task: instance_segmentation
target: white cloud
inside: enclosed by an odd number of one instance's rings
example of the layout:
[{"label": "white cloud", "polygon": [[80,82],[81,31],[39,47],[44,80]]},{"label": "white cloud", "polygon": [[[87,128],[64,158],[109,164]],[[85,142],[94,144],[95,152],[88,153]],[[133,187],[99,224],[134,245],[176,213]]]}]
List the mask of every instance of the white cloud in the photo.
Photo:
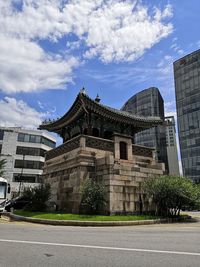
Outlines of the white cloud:
[{"label": "white cloud", "polygon": [[45,103],[38,100],[37,103],[39,107],[41,110],[45,110],[46,111],[47,109],[48,113],[48,114],[55,115],[56,110],[56,106],[49,105],[48,103]]},{"label": "white cloud", "polygon": [[150,15],[146,6],[142,6],[141,4],[135,4],[139,1],[130,2],[132,1],[107,1],[107,4],[102,8],[96,10],[90,15],[88,28],[86,38],[87,47],[89,48],[85,54],[87,58],[98,56],[102,61],[107,63],[113,61],[117,62],[124,61],[133,61],[142,55],[148,49],[172,32],[172,25],[163,22],[163,19],[169,16],[169,6],[163,11],[156,9],[154,14]]},{"label": "white cloud", "polygon": [[180,47],[177,43],[178,39],[176,36],[174,39],[173,37],[172,43],[173,44],[169,47],[179,55],[181,56],[182,55],[186,52],[182,49]]},{"label": "white cloud", "polygon": [[161,61],[157,64],[157,69],[161,76],[161,73],[164,78],[164,75],[169,77],[172,77],[173,69],[173,64],[174,58],[170,55],[165,55]]},{"label": "white cloud", "polygon": [[45,107],[43,103],[38,100],[37,102],[39,107],[40,107],[40,109],[44,110]]},{"label": "white cloud", "polygon": [[180,55],[182,55],[186,52],[184,50],[180,49],[176,52]]},{"label": "white cloud", "polygon": [[166,102],[164,103],[165,111],[165,116],[174,116],[176,122],[177,124],[177,115],[176,108],[176,104],[175,100],[171,100],[173,101]]},{"label": "white cloud", "polygon": [[175,118],[176,124],[177,122],[177,115],[176,111],[166,111],[165,114],[166,118],[167,117],[173,116]]},{"label": "white cloud", "polygon": [[27,128],[31,129],[36,128],[40,125],[42,121],[47,115],[46,113],[41,113],[32,108],[25,103],[25,102],[21,100],[17,101],[15,98],[7,97],[6,97],[2,100],[0,100],[0,112],[1,116],[0,117],[0,124],[1,126],[10,127],[18,126],[19,127]]},{"label": "white cloud", "polygon": [[[162,10],[155,8],[150,10],[138,0],[133,1],[127,0],[73,0],[67,1],[59,0],[55,1],[51,0],[7,0],[0,2],[0,28],[1,36],[0,49],[1,53],[0,62],[0,89],[9,93],[22,91],[27,92],[46,89],[56,89],[66,87],[66,84],[72,80],[73,69],[79,65],[79,61],[73,56],[66,58],[61,54],[51,54],[41,48],[39,40],[47,40],[53,43],[59,42],[61,37],[66,38],[66,49],[71,53],[82,44],[82,58],[98,57],[104,63],[114,62],[133,61],[142,55],[148,49],[172,32],[172,24],[165,20],[172,16],[172,10],[169,4]],[[72,34],[77,37],[77,41],[69,41],[67,38]],[[65,55],[67,51],[62,51]]]},{"label": "white cloud", "polygon": [[141,64],[139,61],[137,64],[128,65],[120,67],[121,68],[115,66],[111,69],[106,67],[103,71],[92,69],[84,68],[80,74],[101,82],[106,84],[106,86],[111,83],[115,87],[119,89],[124,90],[125,88],[130,89],[130,85],[134,82],[135,86],[138,85],[135,89],[139,90],[139,87],[142,91],[144,88],[140,88],[142,83],[145,83],[147,87],[154,86],[159,87],[160,91],[168,100],[169,94],[174,98],[173,70],[173,64],[174,58],[170,55],[158,55],[152,54],[148,59]]},{"label": "white cloud", "polygon": [[177,43],[171,43],[173,44],[169,47],[173,50],[176,51],[179,49],[179,45],[178,47]]},{"label": "white cloud", "polygon": [[47,53],[36,43],[28,40],[9,37],[0,35],[1,42],[0,43],[0,89],[6,93],[27,92],[38,90],[47,89],[61,89],[66,87],[66,83],[72,81],[72,72],[74,68],[78,65],[78,61],[74,57],[64,58],[58,55],[51,55]]},{"label": "white cloud", "polygon": [[0,2],[0,11],[1,16],[0,18],[1,32],[7,34],[17,37],[28,39],[33,39],[37,38],[41,39],[54,38],[59,38],[62,32],[63,17],[62,13],[59,9],[59,1],[43,0],[23,0],[21,9],[19,10],[14,7],[12,0],[8,0]]},{"label": "white cloud", "polygon": [[[45,51],[38,43],[38,39],[45,39],[49,38],[54,39],[59,35],[55,27],[59,20],[59,2],[53,5],[53,1],[33,1],[25,0],[23,2],[22,12],[13,7],[13,1],[9,0],[0,2],[0,41],[0,89],[6,93],[27,92],[38,90],[51,89],[61,89],[66,88],[66,84],[72,81],[73,73],[74,68],[79,65],[79,61],[74,56],[64,56],[60,54],[52,54]],[[42,3],[39,9],[40,2]],[[45,6],[45,2],[48,4]]]},{"label": "white cloud", "polygon": [[73,41],[71,42],[67,41],[66,46],[68,49],[73,50],[78,49],[80,47],[81,43],[80,41]]}]

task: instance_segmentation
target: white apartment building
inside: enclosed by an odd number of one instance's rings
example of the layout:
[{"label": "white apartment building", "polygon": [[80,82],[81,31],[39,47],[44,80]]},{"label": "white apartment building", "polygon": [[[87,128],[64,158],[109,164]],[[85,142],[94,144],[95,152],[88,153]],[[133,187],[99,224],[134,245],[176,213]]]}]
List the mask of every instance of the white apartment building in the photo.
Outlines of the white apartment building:
[{"label": "white apartment building", "polygon": [[176,134],[175,121],[174,116],[167,116],[169,117],[165,117],[166,133],[166,138],[167,154],[168,158],[169,174],[172,175],[180,175],[178,159],[177,145],[176,140]]},{"label": "white apartment building", "polygon": [[55,147],[56,143],[55,138],[48,134],[39,130],[28,130],[17,127],[0,127],[0,159],[5,159],[6,161],[4,178],[5,178],[10,182],[12,195],[15,195],[25,187],[28,186],[37,186],[41,181],[41,176],[43,172],[43,168],[45,157],[45,152]]}]

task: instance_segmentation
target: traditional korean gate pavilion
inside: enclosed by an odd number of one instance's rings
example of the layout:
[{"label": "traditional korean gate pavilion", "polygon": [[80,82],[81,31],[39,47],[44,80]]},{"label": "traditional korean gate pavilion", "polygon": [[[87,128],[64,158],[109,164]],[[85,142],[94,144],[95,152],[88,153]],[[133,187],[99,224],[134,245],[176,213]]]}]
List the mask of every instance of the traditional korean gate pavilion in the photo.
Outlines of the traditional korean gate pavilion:
[{"label": "traditional korean gate pavilion", "polygon": [[153,150],[147,147],[137,146],[133,144],[133,137],[135,133],[152,127],[162,123],[161,119],[157,117],[141,117],[100,104],[100,100],[98,96],[94,101],[86,95],[84,90],[81,90],[72,106],[64,116],[54,121],[43,122],[38,129],[44,129],[59,134],[63,139],[63,144],[47,153],[44,169],[44,181],[51,184],[52,188],[52,200],[56,202],[59,208],[66,211],[76,213],[80,212],[80,205],[81,197],[80,188],[83,182],[87,178],[96,179],[105,183],[107,191],[107,198],[108,202],[105,212],[109,214],[124,213],[137,213],[141,208],[141,200],[143,209],[148,210],[149,206],[140,191],[140,185],[143,180],[153,175],[159,175],[163,174],[164,166],[155,162]]}]

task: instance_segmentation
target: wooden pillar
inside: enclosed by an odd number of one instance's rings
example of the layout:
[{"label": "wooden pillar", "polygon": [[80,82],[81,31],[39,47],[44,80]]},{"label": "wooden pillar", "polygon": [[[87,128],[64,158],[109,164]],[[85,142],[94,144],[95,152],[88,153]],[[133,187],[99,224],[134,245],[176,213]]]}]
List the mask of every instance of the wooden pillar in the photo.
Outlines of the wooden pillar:
[{"label": "wooden pillar", "polygon": [[90,135],[91,137],[92,133],[92,120],[91,113],[89,113],[88,116],[88,135]]}]

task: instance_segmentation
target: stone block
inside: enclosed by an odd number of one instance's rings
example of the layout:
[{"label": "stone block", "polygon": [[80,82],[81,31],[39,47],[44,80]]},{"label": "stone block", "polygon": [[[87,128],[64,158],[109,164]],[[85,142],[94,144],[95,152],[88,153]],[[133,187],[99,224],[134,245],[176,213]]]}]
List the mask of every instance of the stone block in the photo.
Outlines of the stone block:
[{"label": "stone block", "polygon": [[105,159],[106,159],[106,165],[113,165],[114,163],[114,159],[113,155],[107,155]]},{"label": "stone block", "polygon": [[98,166],[99,165],[105,165],[106,164],[106,160],[105,157],[101,157],[103,158],[98,158],[96,162]]}]

